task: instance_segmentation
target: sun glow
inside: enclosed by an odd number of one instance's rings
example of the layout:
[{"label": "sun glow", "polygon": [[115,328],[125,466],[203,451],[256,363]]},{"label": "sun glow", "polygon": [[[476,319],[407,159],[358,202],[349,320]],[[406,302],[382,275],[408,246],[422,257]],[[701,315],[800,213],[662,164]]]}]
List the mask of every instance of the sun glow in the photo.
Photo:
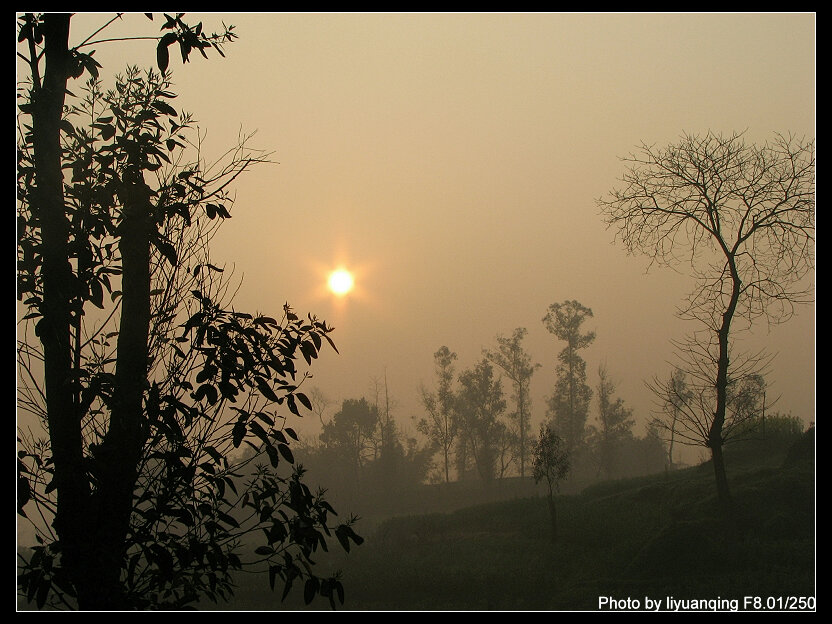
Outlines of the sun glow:
[{"label": "sun glow", "polygon": [[336,296],[343,296],[350,292],[354,285],[354,279],[351,273],[344,269],[339,269],[330,273],[328,280],[328,287]]}]

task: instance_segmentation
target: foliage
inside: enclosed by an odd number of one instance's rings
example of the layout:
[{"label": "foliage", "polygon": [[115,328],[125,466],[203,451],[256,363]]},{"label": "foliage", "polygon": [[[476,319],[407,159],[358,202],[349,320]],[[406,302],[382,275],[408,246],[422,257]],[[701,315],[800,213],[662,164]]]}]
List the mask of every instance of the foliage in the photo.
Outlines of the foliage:
[{"label": "foliage", "polygon": [[[392,420],[388,423],[382,423],[377,406],[362,399],[347,399],[342,402],[341,409],[325,424],[317,442],[306,444],[299,454],[311,475],[327,484],[341,506],[360,504],[364,507],[371,506],[380,499],[390,498],[396,492],[405,491],[422,483],[429,468],[433,448],[419,446],[415,439],[405,436]],[[379,444],[381,427],[385,428],[385,444]]]},{"label": "foliage", "polygon": [[547,330],[561,340],[566,342],[566,346],[558,355],[558,364],[556,368],[556,384],[553,392],[548,401],[549,416],[570,452],[579,450],[584,443],[585,425],[588,415],[592,391],[586,381],[586,363],[578,352],[591,344],[595,338],[595,332],[581,333],[581,327],[585,320],[593,316],[592,311],[575,300],[550,304],[543,321]]},{"label": "foliage", "polygon": [[471,458],[481,479],[486,482],[492,481],[497,475],[497,464],[502,448],[501,441],[505,439],[505,424],[500,420],[506,407],[500,378],[494,378],[493,368],[487,359],[483,359],[472,369],[466,369],[459,376],[459,389],[457,397],[457,409],[460,425],[460,436],[458,448],[458,458]]},{"label": "foliage", "polygon": [[533,476],[536,483],[545,480],[551,494],[557,491],[561,482],[566,478],[570,470],[570,459],[563,440],[550,425],[541,424],[538,438],[534,447],[533,464]]},{"label": "foliage", "polygon": [[420,390],[421,402],[427,413],[427,417],[419,420],[417,424],[417,430],[428,438],[441,451],[443,462],[442,466],[446,483],[450,482],[451,451],[459,433],[459,420],[455,405],[454,391],[452,386],[454,378],[454,369],[453,362],[457,357],[456,353],[450,351],[448,347],[443,345],[434,355],[435,367],[438,385],[435,393],[422,386]]},{"label": "foliage", "polygon": [[372,442],[375,431],[379,424],[379,417],[377,408],[369,404],[364,397],[358,400],[350,399],[344,400],[340,411],[335,414],[332,420],[324,425],[320,438],[322,444],[340,457],[352,476],[358,481],[362,467],[367,463],[376,458],[377,451]]},{"label": "foliage", "polygon": [[[280,577],[285,594],[301,580],[309,602],[317,595],[343,602],[343,587],[337,575],[323,578],[314,573],[312,556],[333,534],[345,549],[364,541],[352,529],[354,518],[332,527],[333,507],[304,484],[290,447],[298,437],[286,421],[312,406],[300,387],[307,375],[297,361],[310,366],[333,330],[313,316],[298,317],[287,304],[280,319],[231,309],[222,268],[212,264],[207,245],[218,224],[231,216],[227,187],[242,171],[265,159],[241,143],[227,161],[208,166],[190,138],[190,117],[173,109],[169,75],[129,68],[110,91],[103,91],[92,55],[59,46],[68,37],[69,16],[21,16],[19,41],[28,46],[31,80],[20,101],[18,152],[18,295],[26,309],[18,346],[18,407],[39,421],[18,434],[18,513],[35,524],[37,544],[20,560],[19,588],[37,607],[127,609],[184,608],[205,597],[217,602],[232,595],[232,571],[255,568],[268,573],[272,588]],[[49,160],[49,84],[87,73],[94,75],[58,114],[56,162],[71,175],[67,181],[55,176]],[[162,26],[161,48],[178,40],[184,61],[192,49],[216,48],[232,37],[206,36],[176,16]],[[62,77],[57,69],[40,78],[40,45],[55,68],[68,59],[69,72]],[[261,533],[266,542],[251,553],[247,541]],[[256,452],[241,459],[238,450],[244,445]]]},{"label": "foliage", "polygon": [[614,398],[615,385],[609,377],[605,366],[601,365],[599,369],[599,381],[597,389],[598,403],[598,427],[590,427],[590,440],[598,454],[600,467],[608,479],[612,477],[616,470],[619,458],[617,454],[622,443],[626,439],[632,437],[632,430],[634,423],[631,409],[624,406],[623,398]]}]

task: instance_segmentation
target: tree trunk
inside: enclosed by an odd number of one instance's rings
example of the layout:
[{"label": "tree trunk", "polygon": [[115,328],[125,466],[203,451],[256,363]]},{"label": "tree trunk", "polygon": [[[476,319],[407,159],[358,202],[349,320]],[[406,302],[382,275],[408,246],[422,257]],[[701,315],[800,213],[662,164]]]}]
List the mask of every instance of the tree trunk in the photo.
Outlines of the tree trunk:
[{"label": "tree trunk", "polygon": [[739,297],[741,283],[733,257],[730,253],[726,253],[728,265],[732,278],[732,293],[727,307],[722,317],[722,323],[717,333],[719,349],[716,380],[717,402],[713,421],[708,435],[708,444],[711,449],[715,475],[719,504],[726,516],[730,517],[732,512],[732,502],[726,474],[722,451],[724,440],[722,436],[722,431],[725,421],[727,405],[728,374],[730,365],[729,354],[729,342],[730,328]]},{"label": "tree trunk", "polygon": [[558,532],[557,521],[557,513],[553,494],[550,488],[548,496],[548,505],[550,514],[551,530],[551,541],[553,544],[557,543]]},{"label": "tree trunk", "polygon": [[723,448],[721,444],[711,447],[712,462],[713,464],[717,489],[717,493],[720,506],[725,513],[730,516],[732,509],[732,500],[728,484],[724,461]]},{"label": "tree trunk", "polygon": [[42,84],[33,83],[32,96],[33,155],[36,175],[31,207],[40,219],[43,260],[42,268],[43,300],[41,308],[43,318],[37,327],[44,353],[44,376],[47,416],[57,498],[54,526],[61,544],[62,562],[80,596],[94,589],[96,564],[88,555],[91,540],[96,531],[91,530],[89,512],[90,489],[83,458],[81,415],[75,400],[75,387],[72,376],[72,348],[70,334],[72,319],[71,303],[75,296],[75,277],[69,262],[69,224],[65,209],[60,138],[60,128],[69,72],[70,53],[68,47],[70,14],[46,13],[43,23],[45,70]]},{"label": "tree trunk", "polygon": [[119,609],[124,603],[123,589],[120,579],[138,466],[145,438],[143,398],[147,385],[148,355],[148,340],[150,321],[150,240],[152,225],[149,191],[139,173],[134,180],[127,180],[121,193],[123,209],[119,245],[122,261],[122,308],[118,341],[114,396],[108,431],[96,457],[97,489],[92,506],[97,517],[101,519],[94,551],[98,566],[98,587],[95,595],[86,597],[85,609]]}]

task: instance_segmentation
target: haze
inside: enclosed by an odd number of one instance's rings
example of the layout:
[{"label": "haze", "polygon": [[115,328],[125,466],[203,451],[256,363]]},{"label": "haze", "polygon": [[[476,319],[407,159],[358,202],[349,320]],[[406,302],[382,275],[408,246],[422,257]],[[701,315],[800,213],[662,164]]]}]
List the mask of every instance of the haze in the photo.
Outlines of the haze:
[{"label": "haze", "polygon": [[[337,405],[344,399],[369,396],[374,379],[386,377],[399,426],[416,436],[413,418],[422,416],[416,387],[433,383],[433,353],[444,344],[459,355],[458,369],[473,366],[498,334],[509,335],[517,326],[529,329],[525,347],[542,367],[533,377],[532,431],[545,416],[543,400],[553,388],[555,356],[562,347],[540,322],[549,304],[574,298],[593,310],[596,341],[584,352],[590,385],[596,385],[598,365],[604,363],[642,430],[654,405],[643,381],[670,372],[671,341],[692,328],[673,314],[693,282],[682,272],[647,270],[646,259],[627,256],[603,225],[594,201],[615,186],[624,168],[620,160],[642,142],[665,146],[683,133],[747,131],[748,141],[764,141],[777,131],[815,137],[815,16],[811,14],[252,14],[190,15],[210,29],[221,20],[235,25],[240,39],[226,49],[226,59],[171,63],[180,108],[193,112],[206,134],[205,151],[218,157],[242,133],[258,131],[251,145],[270,152],[276,164],[257,167],[238,181],[236,206],[213,246],[214,261],[244,278],[234,306],[275,314],[286,301],[299,313],[311,312],[331,324],[340,355],[328,350],[315,365],[312,383]],[[783,327],[758,326],[743,343],[777,352],[768,380],[772,393],[781,397],[776,409],[814,422],[814,307],[808,307]],[[152,41],[99,47],[96,56],[108,72],[155,60]],[[327,275],[342,266],[355,274],[355,290],[338,299],[327,288]],[[79,40],[105,21],[103,16],[88,15],[73,21],[73,40]],[[137,13],[124,17],[124,34],[148,30],[147,18]],[[315,421],[310,418],[307,433],[316,435]]]}]

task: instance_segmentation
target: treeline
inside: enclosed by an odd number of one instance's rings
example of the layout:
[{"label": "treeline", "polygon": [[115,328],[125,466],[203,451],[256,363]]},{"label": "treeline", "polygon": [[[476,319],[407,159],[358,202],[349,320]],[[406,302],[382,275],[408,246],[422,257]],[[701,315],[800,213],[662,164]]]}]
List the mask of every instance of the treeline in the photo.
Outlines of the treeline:
[{"label": "treeline", "polygon": [[[457,494],[467,487],[498,495],[527,495],[533,491],[531,463],[538,436],[532,429],[531,379],[542,366],[534,362],[524,345],[528,330],[519,326],[509,336],[497,335],[494,347],[485,349],[471,367],[457,368],[458,354],[443,344],[434,354],[434,382],[417,388],[422,414],[416,421],[416,436],[401,429],[394,416],[395,402],[390,396],[386,379],[376,380],[369,397],[347,398],[335,407],[318,388],[310,392],[309,400],[323,427],[319,436],[304,440],[297,457],[315,481],[326,485],[334,499],[357,508],[389,508],[394,500],[412,496],[424,484],[453,484]],[[595,332],[584,328],[593,311],[574,299],[550,305],[541,322],[563,347],[557,355],[542,422],[559,439],[570,468],[561,488],[574,492],[598,480],[628,478],[678,468],[678,445],[701,443],[690,431],[699,431],[692,406],[705,404],[707,397],[696,394],[690,377],[676,369],[666,384],[652,384],[659,411],[647,419],[646,433],[637,436],[633,411],[616,392],[616,384],[604,364],[598,365],[596,385],[589,385],[583,352],[595,339]],[[766,413],[766,384],[761,374],[729,384],[729,404],[736,427],[726,428],[729,441],[740,441],[783,434],[791,438],[803,431],[798,418]],[[760,445],[736,445],[736,452]]]},{"label": "treeline", "polygon": [[[529,477],[530,456],[536,440],[531,428],[530,381],[541,364],[534,363],[522,344],[528,331],[520,326],[509,336],[498,335],[495,348],[484,350],[480,359],[474,366],[456,373],[454,364],[458,356],[445,345],[434,354],[436,380],[434,389],[420,388],[420,399],[427,415],[419,421],[418,430],[428,438],[436,450],[436,480],[450,481],[479,479],[486,483],[509,476]],[[582,330],[584,322],[592,316],[592,311],[574,299],[550,305],[542,322],[548,331],[565,344],[557,358],[553,387],[546,401],[545,423],[559,436],[570,459],[572,481],[584,483],[601,478],[620,478],[661,471],[665,468],[666,451],[656,429],[651,427],[643,438],[635,435],[632,410],[615,393],[615,385],[604,365],[598,367],[598,385],[593,389],[587,382],[586,363],[580,352],[595,340],[595,332]],[[590,421],[593,396],[597,396],[597,412]]]},{"label": "treeline", "polygon": [[[434,353],[435,379],[432,385],[417,388],[423,413],[416,423],[417,437],[401,429],[393,415],[395,401],[390,398],[386,382],[376,382],[370,397],[347,398],[336,408],[317,388],[310,393],[311,404],[323,427],[318,437],[305,440],[297,455],[314,480],[324,483],[336,499],[350,501],[378,500],[397,496],[427,483],[466,483],[486,490],[511,478],[531,483],[531,457],[537,438],[531,427],[530,381],[541,365],[534,362],[523,344],[528,331],[520,326],[508,336],[497,335],[495,347],[484,350],[472,367],[457,369],[458,354],[445,345]],[[603,364],[599,366],[597,387],[587,384],[586,363],[580,353],[595,339],[595,333],[583,331],[583,324],[593,312],[575,300],[550,305],[543,322],[552,335],[566,344],[557,359],[551,393],[547,398],[544,420],[562,439],[571,464],[569,482],[573,487],[604,478],[620,478],[658,472],[666,468],[667,450],[655,427],[641,438],[633,432],[635,421],[631,410],[615,393],[615,385]],[[597,413],[591,414],[592,396],[597,396]]]}]

